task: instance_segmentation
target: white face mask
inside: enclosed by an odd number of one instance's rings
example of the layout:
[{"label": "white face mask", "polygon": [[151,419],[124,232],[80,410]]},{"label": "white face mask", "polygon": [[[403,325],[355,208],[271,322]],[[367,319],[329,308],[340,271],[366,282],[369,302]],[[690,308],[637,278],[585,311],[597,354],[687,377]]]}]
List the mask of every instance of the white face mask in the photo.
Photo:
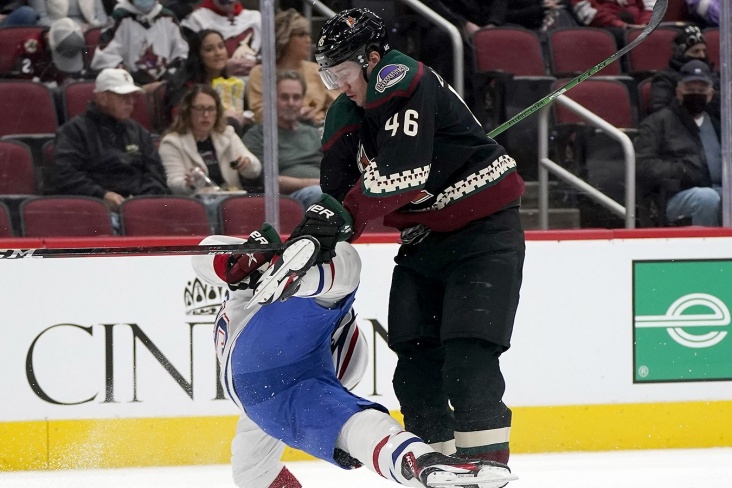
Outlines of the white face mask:
[{"label": "white face mask", "polygon": [[149,13],[153,9],[157,2],[157,0],[133,0],[132,2],[134,6],[138,10],[143,13]]}]

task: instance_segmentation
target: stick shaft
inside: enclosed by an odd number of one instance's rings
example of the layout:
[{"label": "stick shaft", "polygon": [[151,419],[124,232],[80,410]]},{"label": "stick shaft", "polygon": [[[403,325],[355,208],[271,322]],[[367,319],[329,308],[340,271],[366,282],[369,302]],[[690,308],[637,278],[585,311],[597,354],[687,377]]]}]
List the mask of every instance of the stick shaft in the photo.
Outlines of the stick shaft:
[{"label": "stick shaft", "polygon": [[652,17],[649,22],[638,37],[611,56],[574,78],[565,85],[546,96],[517,114],[490,132],[487,136],[494,138],[506,130],[545,106],[554,101],[558,97],[587,79],[631,50],[646,39],[655,28],[659,25],[662,20],[667,8],[668,0],[657,0],[654,6]]},{"label": "stick shaft", "polygon": [[47,248],[27,249],[0,249],[0,259],[24,259],[103,256],[146,255],[191,255],[233,253],[249,253],[254,252],[277,251],[281,249],[282,244],[263,244],[246,242],[241,244],[225,245],[160,246],[109,247],[83,248],[63,248],[51,249]]}]

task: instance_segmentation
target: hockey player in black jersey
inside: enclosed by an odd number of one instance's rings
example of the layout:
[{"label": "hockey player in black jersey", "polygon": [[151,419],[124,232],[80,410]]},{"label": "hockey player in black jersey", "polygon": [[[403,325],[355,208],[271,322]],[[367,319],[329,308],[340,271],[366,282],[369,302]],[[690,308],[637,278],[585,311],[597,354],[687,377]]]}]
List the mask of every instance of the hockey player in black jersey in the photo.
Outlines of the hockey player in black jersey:
[{"label": "hockey player in black jersey", "polygon": [[[498,357],[509,348],[522,278],[525,245],[518,207],[524,187],[513,160],[500,145],[488,137],[462,100],[443,78],[426,65],[390,48],[383,21],[367,9],[349,9],[326,21],[316,43],[315,55],[325,85],[342,93],[329,110],[325,121],[321,187],[342,203],[342,207],[308,212],[292,236],[311,235],[321,242],[321,262],[332,258],[337,240],[355,240],[369,221],[376,219],[401,231],[401,244],[393,274],[389,308],[389,345],[399,358],[392,382],[408,429],[446,454],[508,462],[511,410],[502,402],[505,386]],[[347,212],[351,218],[332,218]],[[320,208],[338,205],[331,200]]]}]

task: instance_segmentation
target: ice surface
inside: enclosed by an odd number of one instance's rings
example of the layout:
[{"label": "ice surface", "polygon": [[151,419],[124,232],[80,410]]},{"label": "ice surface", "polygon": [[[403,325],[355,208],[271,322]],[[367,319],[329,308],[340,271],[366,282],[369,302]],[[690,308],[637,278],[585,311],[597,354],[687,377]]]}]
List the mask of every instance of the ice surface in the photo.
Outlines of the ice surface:
[{"label": "ice surface", "polygon": [[[712,449],[620,451],[612,452],[512,455],[510,466],[520,479],[509,484],[509,488],[732,488],[732,448],[714,448]],[[0,488],[226,488],[233,488],[228,465],[209,466],[115,469],[111,470],[54,471],[42,472],[0,472]],[[301,481],[305,488],[393,488],[399,485],[383,479],[363,468],[355,471],[343,471],[324,462],[315,461],[289,462],[288,467]]]}]

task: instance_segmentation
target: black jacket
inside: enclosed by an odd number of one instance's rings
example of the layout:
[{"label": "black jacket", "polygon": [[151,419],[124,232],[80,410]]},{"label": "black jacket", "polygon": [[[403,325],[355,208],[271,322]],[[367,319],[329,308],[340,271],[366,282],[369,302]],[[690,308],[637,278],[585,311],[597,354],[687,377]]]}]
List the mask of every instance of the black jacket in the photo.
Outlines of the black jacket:
[{"label": "black jacket", "polygon": [[132,120],[118,121],[99,111],[95,104],[91,103],[87,112],[75,117],[61,127],[56,136],[54,159],[53,181],[56,192],[62,194],[85,195],[102,198],[107,191],[112,191],[124,196],[168,194],[164,169],[150,134],[144,127]]},{"label": "black jacket", "polygon": [[[673,57],[669,62],[669,66],[665,69],[656,73],[653,77],[651,84],[651,89],[648,110],[652,113],[670,105],[672,101],[676,99],[676,87],[681,78],[680,70],[684,63],[692,59],[687,57],[679,58]],[[712,73],[715,91],[713,98],[707,110],[713,117],[720,118],[720,79],[718,73]],[[710,62],[706,60],[708,64],[712,67]]]},{"label": "black jacket", "polygon": [[[692,116],[675,99],[670,106],[648,116],[639,126],[639,133],[634,143],[636,153],[637,173],[639,189],[648,193],[662,185],[669,196],[692,187],[711,187],[711,180],[698,128]],[[709,116],[718,136],[720,135],[720,121],[713,116]]]}]

